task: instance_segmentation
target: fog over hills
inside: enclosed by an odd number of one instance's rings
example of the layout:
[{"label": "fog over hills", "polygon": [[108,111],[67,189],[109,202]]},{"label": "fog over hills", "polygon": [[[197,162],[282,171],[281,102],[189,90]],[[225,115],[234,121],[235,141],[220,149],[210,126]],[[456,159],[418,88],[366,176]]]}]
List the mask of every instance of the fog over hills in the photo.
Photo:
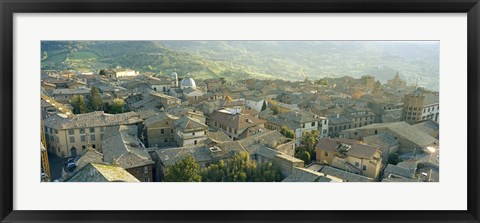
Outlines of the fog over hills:
[{"label": "fog over hills", "polygon": [[[279,78],[288,80],[319,79],[325,77],[341,77],[347,75],[358,78],[363,75],[373,75],[383,83],[392,78],[398,72],[410,85],[418,81],[418,85],[438,90],[439,84],[439,41],[433,41],[63,41],[49,42],[42,41],[42,52],[48,52],[48,57],[41,61],[43,66],[50,67],[57,67],[63,58],[75,66],[82,67],[82,60],[89,60],[87,68],[99,69],[118,65],[142,71],[149,71],[162,74],[167,74],[174,70],[178,70],[180,75],[188,73],[199,78],[215,77],[224,76],[230,79],[241,77],[268,78]],[[88,57],[89,53],[93,56]]]}]

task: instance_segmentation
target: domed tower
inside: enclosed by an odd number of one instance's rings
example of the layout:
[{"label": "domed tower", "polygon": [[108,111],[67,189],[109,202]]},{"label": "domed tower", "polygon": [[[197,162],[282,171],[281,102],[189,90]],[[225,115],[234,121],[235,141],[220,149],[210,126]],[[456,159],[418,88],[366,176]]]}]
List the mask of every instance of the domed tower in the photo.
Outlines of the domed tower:
[{"label": "domed tower", "polygon": [[171,76],[173,79],[172,83],[172,87],[173,87],[177,88],[178,86],[178,76],[176,72],[173,72],[171,75]]},{"label": "domed tower", "polygon": [[182,90],[187,88],[191,88],[195,90],[196,90],[196,85],[195,81],[191,78],[186,78],[181,81],[180,86]]}]

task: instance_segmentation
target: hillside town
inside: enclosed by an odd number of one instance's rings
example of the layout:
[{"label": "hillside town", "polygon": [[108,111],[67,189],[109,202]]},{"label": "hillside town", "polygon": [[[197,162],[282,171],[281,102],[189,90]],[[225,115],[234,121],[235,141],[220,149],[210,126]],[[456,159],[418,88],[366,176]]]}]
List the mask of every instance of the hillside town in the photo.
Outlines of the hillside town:
[{"label": "hillside town", "polygon": [[439,93],[403,80],[401,72],[391,73],[391,80],[383,84],[373,76],[367,74],[359,78],[350,77],[309,79],[294,81],[239,77],[233,81],[222,78],[199,79],[180,69],[168,75],[136,71],[128,68],[116,67],[92,73],[82,73],[74,71],[42,70],[41,86],[42,152],[41,180],[47,182],[254,182],[439,182]]}]

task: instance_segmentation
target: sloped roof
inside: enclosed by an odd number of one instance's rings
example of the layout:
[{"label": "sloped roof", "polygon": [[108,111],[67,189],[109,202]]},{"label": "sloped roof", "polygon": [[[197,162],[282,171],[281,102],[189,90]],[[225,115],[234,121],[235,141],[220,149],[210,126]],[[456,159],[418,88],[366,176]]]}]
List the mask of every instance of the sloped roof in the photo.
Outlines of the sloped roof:
[{"label": "sloped roof", "polygon": [[250,115],[235,114],[231,114],[218,111],[214,111],[210,116],[209,118],[228,127],[230,127],[234,129],[242,129],[263,124],[265,123],[265,121]]},{"label": "sloped roof", "polygon": [[108,163],[113,163],[117,164],[126,169],[143,166],[147,165],[154,164],[150,156],[137,136],[137,126],[129,126],[121,125],[106,128],[104,133],[104,137],[102,143],[102,148],[104,155],[104,161]]},{"label": "sloped roof", "polygon": [[135,112],[130,112],[118,114],[108,114],[101,111],[97,111],[89,113],[78,114],[71,118],[64,117],[60,115],[54,115],[44,120],[44,124],[49,127],[57,129],[62,129],[83,128],[105,126],[111,126],[123,124],[125,125],[139,123],[143,121],[141,120]]},{"label": "sloped roof", "polygon": [[148,118],[144,121],[144,126],[148,127],[157,123],[160,122],[167,120],[173,120],[171,121],[178,120],[179,118],[179,117],[172,115],[165,113],[167,112],[162,112],[155,115],[153,115]]},{"label": "sloped roof", "polygon": [[96,149],[90,148],[86,150],[83,155],[80,156],[76,162],[77,169],[80,169],[90,163],[103,164],[103,154],[99,152]]},{"label": "sloped roof", "polygon": [[439,141],[430,135],[421,130],[416,127],[409,124],[405,122],[394,122],[390,123],[376,123],[365,126],[355,129],[344,130],[349,132],[357,130],[372,129],[387,129],[392,133],[404,138],[420,146],[429,146],[433,144],[437,144],[438,146]]},{"label": "sloped roof", "polygon": [[222,131],[209,131],[207,134],[209,138],[210,138],[214,141],[219,142],[227,142],[234,141],[231,138]]},{"label": "sloped roof", "polygon": [[301,168],[295,167],[290,175],[285,178],[282,182],[318,182],[319,178],[324,176],[324,174],[303,168]]},{"label": "sloped roof", "polygon": [[129,173],[124,169],[118,166],[110,165],[98,164],[90,163],[86,165],[71,177],[65,181],[70,182],[139,182],[139,180]]},{"label": "sloped roof", "polygon": [[375,181],[371,178],[366,177],[361,175],[352,173],[329,166],[325,166],[320,172],[325,174],[328,178],[328,176],[333,176],[337,178],[339,178],[347,182],[371,182]]},{"label": "sloped roof", "polygon": [[202,123],[198,120],[194,118],[192,118],[188,116],[183,116],[175,121],[175,128],[183,132],[188,131],[204,130],[208,129],[208,126]]},{"label": "sloped roof", "polygon": [[388,164],[384,171],[384,176],[388,178],[389,175],[392,174],[403,177],[408,178],[414,178],[415,172],[415,170],[404,168],[395,165],[389,164]]}]

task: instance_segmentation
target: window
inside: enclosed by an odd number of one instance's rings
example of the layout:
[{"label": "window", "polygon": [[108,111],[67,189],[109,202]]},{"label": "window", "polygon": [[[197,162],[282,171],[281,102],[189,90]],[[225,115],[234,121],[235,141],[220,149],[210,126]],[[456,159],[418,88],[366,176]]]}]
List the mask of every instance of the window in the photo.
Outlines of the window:
[{"label": "window", "polygon": [[171,129],[171,133],[173,133],[173,129]]},{"label": "window", "polygon": [[91,133],[95,133],[95,128],[90,128],[89,131]]},{"label": "window", "polygon": [[167,143],[168,141],[168,139],[164,139],[164,142]]},{"label": "window", "polygon": [[364,164],[362,169],[364,170],[367,170],[367,166],[365,165]]},{"label": "window", "polygon": [[161,129],[161,134],[164,134],[164,129]]},{"label": "window", "polygon": [[316,123],[314,122],[313,121],[311,126],[313,126],[311,127],[315,126]]},{"label": "window", "polygon": [[54,130],[55,134],[58,134],[58,130],[54,129],[56,130]]},{"label": "window", "polygon": [[103,132],[104,131],[104,127],[100,127],[100,131]]},{"label": "window", "polygon": [[355,166],[359,167],[359,162],[355,162]]},{"label": "window", "polygon": [[354,135],[358,135],[358,132],[354,132]]},{"label": "window", "polygon": [[81,137],[81,142],[85,142],[86,140],[86,138],[83,134]]},{"label": "window", "polygon": [[168,122],[166,122],[166,125],[168,125]]},{"label": "window", "polygon": [[94,134],[93,134],[91,135],[90,136],[90,140],[92,141],[96,141],[96,138]]},{"label": "window", "polygon": [[327,133],[327,129],[325,129],[324,131],[323,129],[323,134],[326,134]]},{"label": "window", "polygon": [[302,128],[305,128],[305,124],[302,124]]},{"label": "window", "polygon": [[74,130],[73,129],[69,129],[68,132],[69,135],[73,135],[74,134]]},{"label": "window", "polygon": [[195,132],[192,132],[192,135],[195,136]]},{"label": "window", "polygon": [[104,134],[101,134],[100,137],[100,139],[103,139]]},{"label": "window", "polygon": [[70,144],[71,143],[75,143],[75,137],[71,136],[73,137],[69,137]]},{"label": "window", "polygon": [[144,169],[144,174],[148,174],[149,170],[148,166],[145,166]]},{"label": "window", "polygon": [[81,135],[83,133],[85,133],[85,129],[81,128],[80,131]]},{"label": "window", "polygon": [[325,158],[326,157],[328,157],[328,152],[326,150],[324,153]]},{"label": "window", "polygon": [[197,140],[194,140],[194,145],[197,145]]}]

